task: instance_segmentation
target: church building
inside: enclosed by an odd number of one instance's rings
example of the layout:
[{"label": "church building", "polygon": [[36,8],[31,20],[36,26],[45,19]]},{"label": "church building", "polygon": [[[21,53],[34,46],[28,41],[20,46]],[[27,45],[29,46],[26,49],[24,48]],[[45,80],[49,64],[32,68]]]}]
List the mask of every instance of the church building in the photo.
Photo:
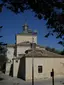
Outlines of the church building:
[{"label": "church building", "polygon": [[7,45],[7,55],[8,61],[6,63],[5,74],[10,75],[14,77],[16,77],[26,80],[31,80],[32,78],[32,67],[33,65],[34,75],[34,79],[46,79],[51,78],[50,72],[51,74],[52,69],[54,69],[54,73],[55,77],[63,77],[64,75],[64,56],[51,52],[47,51],[45,48],[45,47],[38,45],[37,40],[37,31],[32,31],[27,24],[25,24],[23,25],[23,29],[22,33],[20,33],[16,35],[15,36],[15,44],[11,44]]}]

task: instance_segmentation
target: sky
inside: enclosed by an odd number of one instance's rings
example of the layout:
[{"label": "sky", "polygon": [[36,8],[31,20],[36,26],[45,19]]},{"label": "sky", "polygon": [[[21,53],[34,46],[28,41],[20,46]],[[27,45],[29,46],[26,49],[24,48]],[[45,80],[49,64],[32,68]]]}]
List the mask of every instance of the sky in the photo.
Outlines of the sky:
[{"label": "sky", "polygon": [[56,39],[55,36],[50,36],[47,38],[44,37],[48,32],[46,25],[46,21],[42,19],[43,20],[39,20],[37,17],[33,17],[35,16],[35,13],[30,11],[25,11],[24,13],[16,14],[12,12],[11,11],[6,9],[5,7],[2,12],[1,14],[0,12],[0,27],[2,24],[3,27],[0,31],[0,35],[4,36],[1,38],[0,39],[1,42],[4,42],[8,44],[14,44],[15,42],[15,35],[22,32],[22,27],[26,22],[28,24],[29,28],[33,30],[37,30],[38,36],[37,34],[38,38],[38,41],[37,39],[38,44],[44,46],[44,47],[48,46],[52,48],[56,48],[57,50],[61,50],[64,48],[62,46],[58,44],[59,39]]}]

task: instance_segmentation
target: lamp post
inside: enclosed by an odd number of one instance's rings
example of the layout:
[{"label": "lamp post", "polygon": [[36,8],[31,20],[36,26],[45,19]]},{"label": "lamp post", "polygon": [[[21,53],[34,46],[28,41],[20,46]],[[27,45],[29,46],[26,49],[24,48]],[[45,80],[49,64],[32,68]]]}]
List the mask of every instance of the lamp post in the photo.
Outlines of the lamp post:
[{"label": "lamp post", "polygon": [[34,42],[34,37],[32,35],[32,85],[34,85],[34,52],[36,45]]},{"label": "lamp post", "polygon": [[34,39],[32,35],[32,85],[34,85]]}]

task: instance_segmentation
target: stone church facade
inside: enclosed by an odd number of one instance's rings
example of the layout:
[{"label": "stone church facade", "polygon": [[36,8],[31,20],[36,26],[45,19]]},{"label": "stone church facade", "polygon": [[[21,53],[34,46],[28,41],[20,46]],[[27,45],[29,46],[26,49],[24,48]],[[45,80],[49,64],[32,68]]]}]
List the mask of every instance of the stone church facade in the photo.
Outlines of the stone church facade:
[{"label": "stone church facade", "polygon": [[7,55],[8,60],[6,64],[5,74],[10,75],[14,77],[23,78],[21,79],[27,80],[31,80],[32,78],[32,59],[35,59],[33,60],[34,70],[34,79],[42,79],[47,78],[45,79],[50,78],[51,78],[50,73],[52,70],[53,67],[54,71],[55,77],[63,77],[64,75],[64,56],[51,52],[48,51],[44,48],[46,47],[43,47],[37,44],[37,33],[36,31],[32,32],[31,28],[30,30],[27,24],[24,24],[23,28],[23,32],[16,35],[15,38],[16,43],[14,44],[7,45],[7,50],[8,48]]}]

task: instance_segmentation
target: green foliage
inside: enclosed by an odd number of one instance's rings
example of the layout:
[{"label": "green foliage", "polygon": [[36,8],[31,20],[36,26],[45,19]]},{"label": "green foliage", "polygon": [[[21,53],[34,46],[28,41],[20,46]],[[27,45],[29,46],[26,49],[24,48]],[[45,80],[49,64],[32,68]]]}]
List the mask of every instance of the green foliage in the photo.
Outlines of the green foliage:
[{"label": "green foliage", "polygon": [[0,26],[1,29],[3,26]]},{"label": "green foliage", "polygon": [[60,54],[60,51],[55,49],[55,48],[46,47],[46,50],[52,52],[59,54]]},{"label": "green foliage", "polygon": [[64,48],[64,42],[62,41],[57,42],[62,45]]},{"label": "green foliage", "polygon": [[50,34],[51,33],[49,33],[45,35],[45,36],[47,39]]},{"label": "green foliage", "polygon": [[3,63],[7,61],[6,53],[7,51],[6,45],[0,43],[0,64],[2,62]]},{"label": "green foliage", "polygon": [[[6,44],[5,44],[2,42],[0,42],[0,66],[6,62],[7,60],[6,53],[7,51]],[[0,26],[0,29],[2,29],[2,26]],[[3,36],[0,36],[1,39]]]},{"label": "green foliage", "polygon": [[64,55],[64,49],[59,53],[62,55]]},{"label": "green foliage", "polygon": [[0,4],[0,12],[2,12],[3,4]]}]

